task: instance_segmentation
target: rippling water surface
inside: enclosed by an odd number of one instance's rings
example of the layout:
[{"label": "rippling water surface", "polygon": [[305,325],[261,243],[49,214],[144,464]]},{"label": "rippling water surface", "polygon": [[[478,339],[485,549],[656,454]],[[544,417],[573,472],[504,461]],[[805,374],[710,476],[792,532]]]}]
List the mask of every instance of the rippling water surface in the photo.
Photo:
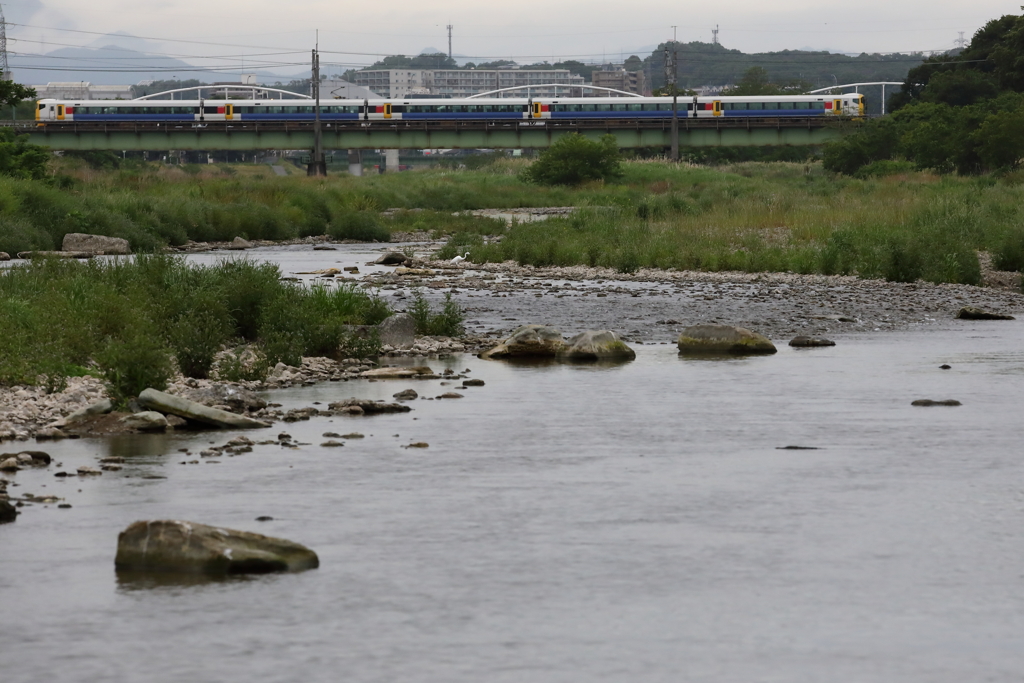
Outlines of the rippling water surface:
[{"label": "rippling water surface", "polygon": [[[187,465],[180,449],[225,442],[231,432],[66,442],[46,447],[63,466],[19,473],[10,492],[63,495],[74,508],[28,506],[16,523],[0,526],[0,670],[3,681],[557,681],[1017,681],[1024,670],[1024,467],[1022,454],[1024,386],[1024,321],[966,324],[959,331],[903,333],[844,340],[833,349],[782,350],[774,357],[722,361],[680,360],[670,345],[639,346],[637,361],[619,367],[513,366],[464,357],[430,363],[436,368],[468,369],[487,386],[466,389],[462,400],[417,400],[407,415],[326,419],[276,426],[256,438],[273,438],[283,429],[308,445],[296,450],[260,445],[250,454]],[[317,550],[322,568],[298,574],[214,581],[117,576],[112,566],[118,532],[136,519],[185,519],[282,536]],[[381,398],[411,386],[429,397],[451,389],[434,382],[331,383],[272,393],[287,409],[354,396]],[[89,479],[52,477],[112,453],[127,456],[125,470]],[[340,448],[320,448],[326,431],[365,433]],[[913,408],[916,398],[957,398],[961,408]],[[426,450],[401,447],[415,440],[431,444]],[[813,446],[819,450],[777,450],[786,445]]]}]

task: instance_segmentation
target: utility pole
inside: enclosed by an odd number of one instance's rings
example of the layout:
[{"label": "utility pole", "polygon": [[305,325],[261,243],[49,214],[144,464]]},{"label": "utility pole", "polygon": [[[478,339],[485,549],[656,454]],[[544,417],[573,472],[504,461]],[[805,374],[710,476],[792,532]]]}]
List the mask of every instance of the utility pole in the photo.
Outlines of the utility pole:
[{"label": "utility pole", "polygon": [[311,162],[307,167],[307,176],[326,176],[326,164],[323,151],[320,112],[320,67],[318,48],[313,48],[312,53],[312,70],[311,93],[315,99],[314,140],[314,147]]},{"label": "utility pole", "polygon": [[671,149],[670,155],[672,162],[678,162],[679,158],[678,129],[678,101],[677,68],[678,51],[674,44],[671,54],[667,47],[664,51],[666,67],[666,81],[671,83],[672,98]]},{"label": "utility pole", "polygon": [[453,25],[447,25],[448,39],[448,55],[449,59],[452,59],[452,33]]}]

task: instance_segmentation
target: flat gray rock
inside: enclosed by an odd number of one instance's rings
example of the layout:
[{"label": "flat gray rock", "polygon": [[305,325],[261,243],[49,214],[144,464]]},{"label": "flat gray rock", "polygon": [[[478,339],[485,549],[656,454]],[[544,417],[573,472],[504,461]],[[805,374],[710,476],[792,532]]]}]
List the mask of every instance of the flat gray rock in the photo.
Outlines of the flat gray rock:
[{"label": "flat gray rock", "polygon": [[118,571],[142,571],[219,574],[263,573],[312,569],[320,566],[316,553],[304,546],[287,540],[241,531],[178,520],[136,521],[119,534],[115,566]]},{"label": "flat gray rock", "polygon": [[162,431],[168,428],[168,421],[164,415],[155,411],[142,411],[123,417],[120,421],[125,427],[142,431]]},{"label": "flat gray rock", "polygon": [[415,342],[416,324],[415,319],[407,313],[399,313],[390,316],[379,324],[377,329],[381,343],[396,348],[411,348]]},{"label": "flat gray rock", "polygon": [[269,424],[258,420],[226,411],[206,406],[200,403],[153,389],[148,387],[138,396],[138,401],[142,406],[163,413],[167,413],[220,428],[269,428]]},{"label": "flat gray rock", "polygon": [[80,233],[69,233],[64,236],[61,249],[64,252],[82,252],[99,255],[127,255],[131,253],[128,241],[122,238]]}]

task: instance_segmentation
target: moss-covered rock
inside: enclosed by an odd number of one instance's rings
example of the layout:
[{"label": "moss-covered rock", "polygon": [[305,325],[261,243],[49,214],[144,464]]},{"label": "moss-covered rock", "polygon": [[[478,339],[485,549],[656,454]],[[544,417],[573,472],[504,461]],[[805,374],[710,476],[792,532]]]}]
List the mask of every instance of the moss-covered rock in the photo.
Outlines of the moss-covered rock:
[{"label": "moss-covered rock", "polygon": [[636,352],[623,342],[614,331],[603,330],[601,331],[585,331],[571,338],[566,345],[558,354],[558,359],[573,361],[600,361],[604,360],[617,361],[633,360],[636,356]]},{"label": "moss-covered rock", "polygon": [[118,571],[143,571],[218,574],[263,573],[312,569],[319,566],[318,556],[311,550],[294,542],[253,533],[222,528],[184,521],[162,520],[134,522],[119,535],[115,566]]},{"label": "moss-covered rock", "polygon": [[741,327],[712,324],[702,324],[685,328],[679,336],[677,344],[680,355],[734,355],[757,354],[775,354],[777,350],[773,343],[762,335]]},{"label": "moss-covered rock", "polygon": [[559,330],[549,326],[532,324],[519,327],[507,339],[497,346],[480,354],[480,358],[485,359],[529,358],[551,358],[556,356],[565,349],[566,345]]}]

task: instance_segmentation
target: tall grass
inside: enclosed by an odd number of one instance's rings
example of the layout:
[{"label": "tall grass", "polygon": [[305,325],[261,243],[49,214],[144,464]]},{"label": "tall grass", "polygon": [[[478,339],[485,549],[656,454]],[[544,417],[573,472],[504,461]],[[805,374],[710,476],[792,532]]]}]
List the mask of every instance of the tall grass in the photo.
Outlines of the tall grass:
[{"label": "tall grass", "polygon": [[241,260],[227,261],[214,266],[195,266],[178,257],[144,255],[107,262],[82,263],[44,259],[0,272],[0,384],[60,384],[60,377],[91,372],[105,377],[114,396],[122,401],[149,386],[162,387],[172,371],[172,358],[186,376],[209,377],[217,353],[224,348],[245,343],[255,344],[266,368],[280,361],[295,365],[303,355],[343,355],[349,325],[377,323],[391,312],[385,303],[350,284],[305,286],[282,281],[276,265]]},{"label": "tall grass", "polygon": [[836,179],[803,164],[737,164],[719,171],[690,167],[675,168],[656,163],[626,163],[626,185],[606,192],[595,186],[579,193],[588,200],[570,216],[514,226],[496,243],[487,244],[470,230],[456,232],[437,256],[447,259],[468,248],[476,261],[513,261],[540,266],[600,265],[628,273],[644,267],[703,270],[788,271],[804,273],[849,274],[900,281],[917,280],[977,284],[981,277],[976,250],[991,250],[999,267],[1017,270],[1024,267],[1024,190],[1021,185],[989,179],[937,178],[924,174],[863,179]]}]

